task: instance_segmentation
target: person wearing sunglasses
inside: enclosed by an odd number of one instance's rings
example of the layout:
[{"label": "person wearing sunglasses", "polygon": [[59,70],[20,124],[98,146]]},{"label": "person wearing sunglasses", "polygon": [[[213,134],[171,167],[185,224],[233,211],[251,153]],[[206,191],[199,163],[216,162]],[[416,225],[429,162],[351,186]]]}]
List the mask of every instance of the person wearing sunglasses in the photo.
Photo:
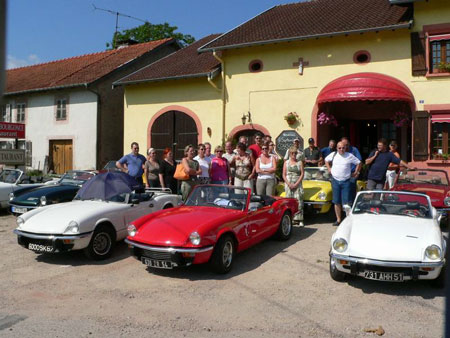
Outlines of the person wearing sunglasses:
[{"label": "person wearing sunglasses", "polygon": [[198,147],[198,155],[194,157],[194,161],[195,159],[199,164],[202,171],[198,178],[198,183],[201,184],[206,184],[210,183],[210,178],[209,173],[211,162],[211,158],[208,156],[206,156],[206,145],[204,144],[199,144]]},{"label": "person wearing sunglasses", "polygon": [[210,171],[209,173],[211,180],[211,184],[220,184],[225,185],[230,184],[231,174],[230,170],[230,166],[227,159],[223,156],[224,150],[220,145],[215,148],[215,157],[211,161]]},{"label": "person wearing sunglasses", "polygon": [[303,193],[302,181],[304,177],[304,169],[303,162],[298,160],[297,159],[298,148],[293,146],[289,148],[289,159],[284,162],[283,169],[283,177],[285,184],[285,197],[297,198],[298,202],[298,213],[294,216],[293,221],[298,222],[300,226],[303,226]]},{"label": "person wearing sunglasses", "polygon": [[[329,172],[332,176],[332,188],[334,208],[335,208],[336,220],[332,225],[337,226],[342,222],[342,206],[351,204],[351,182],[350,182],[352,175],[358,177],[361,166],[361,161],[351,153],[346,152],[345,144],[342,141],[337,143],[337,151],[329,154],[325,159],[325,164],[327,167]],[[356,171],[352,174],[352,164],[356,166]]]},{"label": "person wearing sunglasses", "polygon": [[256,191],[258,195],[273,195],[275,186],[275,180],[276,162],[274,157],[269,154],[269,142],[266,142],[262,147],[262,153],[260,157],[256,161],[255,170],[257,174],[256,187]]}]

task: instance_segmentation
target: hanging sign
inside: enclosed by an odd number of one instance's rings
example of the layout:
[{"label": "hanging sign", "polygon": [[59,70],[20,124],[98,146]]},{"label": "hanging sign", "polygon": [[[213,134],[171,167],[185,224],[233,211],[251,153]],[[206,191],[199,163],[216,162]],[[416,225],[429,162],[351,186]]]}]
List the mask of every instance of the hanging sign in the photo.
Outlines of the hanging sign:
[{"label": "hanging sign", "polygon": [[7,138],[24,139],[25,137],[25,124],[17,123],[0,122],[0,138]]}]

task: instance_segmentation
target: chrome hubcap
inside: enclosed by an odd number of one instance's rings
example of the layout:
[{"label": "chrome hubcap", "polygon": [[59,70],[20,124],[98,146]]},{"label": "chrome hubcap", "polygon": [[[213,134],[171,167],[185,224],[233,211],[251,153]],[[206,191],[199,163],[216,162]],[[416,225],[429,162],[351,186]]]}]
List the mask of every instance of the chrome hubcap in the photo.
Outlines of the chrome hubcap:
[{"label": "chrome hubcap", "polygon": [[282,221],[281,228],[283,235],[288,236],[291,230],[291,221],[288,215],[284,215]]},{"label": "chrome hubcap", "polygon": [[104,255],[109,252],[111,245],[111,239],[108,233],[102,232],[96,235],[93,242],[93,251],[98,255]]},{"label": "chrome hubcap", "polygon": [[224,246],[223,251],[222,259],[223,261],[223,265],[226,267],[230,266],[231,262],[232,262],[233,252],[233,246],[231,242],[229,241],[227,241]]}]

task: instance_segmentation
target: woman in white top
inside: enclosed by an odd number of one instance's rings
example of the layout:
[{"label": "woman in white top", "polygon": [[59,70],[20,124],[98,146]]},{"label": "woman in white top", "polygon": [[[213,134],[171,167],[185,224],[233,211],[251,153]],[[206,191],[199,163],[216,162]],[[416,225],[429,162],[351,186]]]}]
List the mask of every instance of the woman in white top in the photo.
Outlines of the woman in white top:
[{"label": "woman in white top", "polygon": [[274,190],[275,186],[275,181],[276,161],[274,157],[269,154],[269,142],[266,142],[262,147],[262,153],[260,157],[256,161],[256,171],[257,175],[256,186],[256,191],[258,195],[273,195]]},{"label": "woman in white top", "polygon": [[206,148],[204,144],[199,144],[198,147],[198,155],[194,157],[194,161],[195,160],[199,163],[201,171],[202,171],[201,175],[198,178],[198,183],[201,184],[206,184],[210,183],[209,169],[210,169],[211,162],[211,158],[206,156],[205,154]]}]

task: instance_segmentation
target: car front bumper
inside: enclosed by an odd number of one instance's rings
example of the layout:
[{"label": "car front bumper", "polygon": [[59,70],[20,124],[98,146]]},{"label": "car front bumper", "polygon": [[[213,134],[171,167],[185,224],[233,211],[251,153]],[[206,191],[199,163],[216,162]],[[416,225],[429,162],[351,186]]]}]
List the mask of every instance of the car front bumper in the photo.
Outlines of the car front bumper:
[{"label": "car front bumper", "polygon": [[304,203],[304,207],[306,212],[319,213],[326,213],[330,210],[332,203],[331,201],[315,201],[305,200]]},{"label": "car front bumper", "polygon": [[[341,255],[330,252],[330,259],[337,269],[342,272],[358,276],[365,278],[372,279],[367,277],[367,272],[374,272],[387,274],[402,274],[402,280],[434,279],[438,277],[445,263],[445,259],[435,262],[410,262],[388,261],[384,261]],[[383,279],[386,281],[394,281],[396,280]]]},{"label": "car front bumper", "polygon": [[9,206],[10,204],[9,212],[14,215],[16,216],[20,216],[22,214],[40,207],[41,206],[24,206],[13,204],[10,203]]},{"label": "car front bumper", "polygon": [[18,244],[26,248],[39,253],[62,252],[83,249],[89,245],[93,232],[90,232],[74,235],[50,234],[52,235],[44,234],[40,234],[27,232],[16,229],[13,231],[18,237]]},{"label": "car front bumper", "polygon": [[137,259],[141,261],[145,258],[157,261],[170,262],[173,267],[188,266],[194,264],[200,264],[208,262],[211,256],[214,247],[210,246],[199,248],[164,247],[147,245],[126,239],[124,240],[129,246],[132,255]]}]

